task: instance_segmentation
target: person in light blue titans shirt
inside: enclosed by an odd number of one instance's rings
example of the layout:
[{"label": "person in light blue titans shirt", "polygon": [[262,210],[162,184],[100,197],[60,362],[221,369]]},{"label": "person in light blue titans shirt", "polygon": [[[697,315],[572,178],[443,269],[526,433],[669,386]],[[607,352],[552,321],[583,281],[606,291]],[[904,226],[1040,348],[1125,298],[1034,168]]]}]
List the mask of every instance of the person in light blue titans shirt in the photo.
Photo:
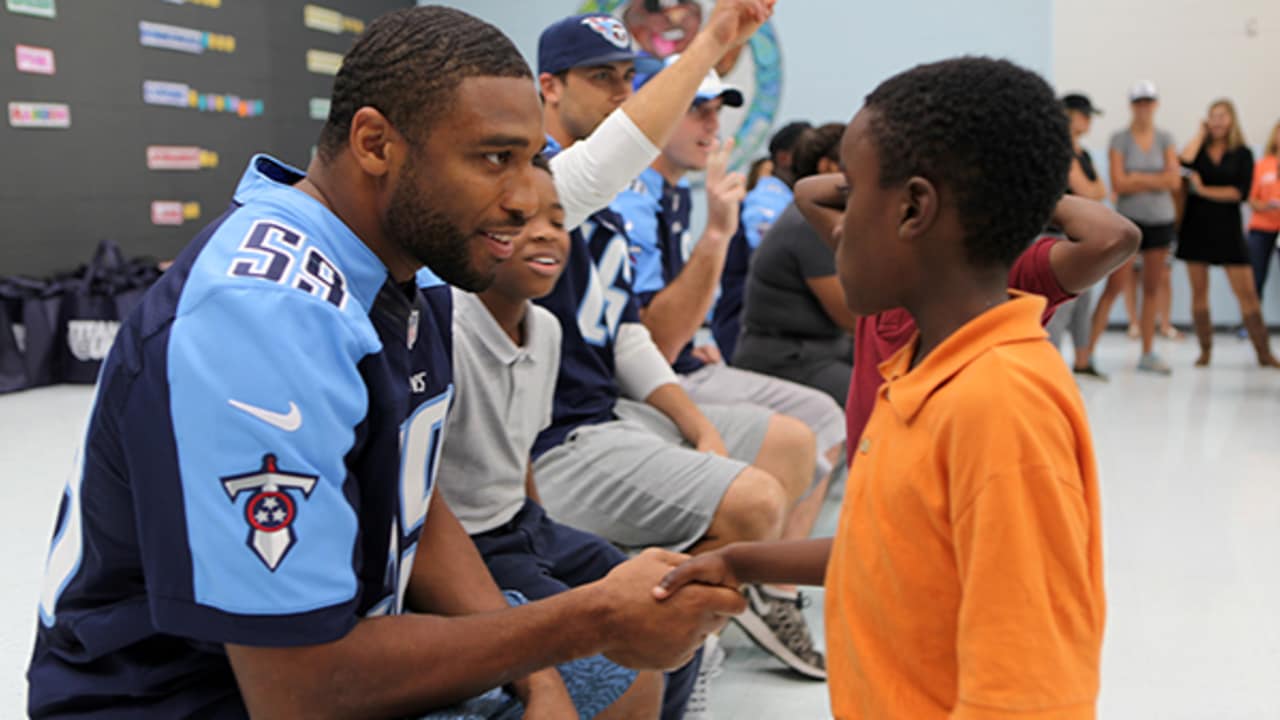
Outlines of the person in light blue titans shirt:
[{"label": "person in light blue titans shirt", "polygon": [[423,7],[394,12],[373,22],[344,59],[316,157],[305,174],[265,155],[253,157],[228,210],[200,233],[124,323],[103,367],[76,469],[61,501],[45,575],[29,678],[28,712],[32,717],[241,718],[251,715],[466,718],[591,717],[613,702],[590,685],[578,686],[573,660],[601,653],[621,664],[651,669],[680,666],[743,600],[734,590],[706,587],[671,614],[654,607],[649,591],[681,556],[654,552],[620,566],[592,586],[528,605],[503,596],[435,487],[437,457],[452,393],[450,284],[485,288],[535,204],[532,160],[542,145],[540,110],[530,71],[510,41],[493,27],[452,8]]},{"label": "person in light blue titans shirt", "polygon": [[801,139],[812,126],[809,122],[799,121],[786,124],[774,134],[769,143],[769,156],[775,171],[769,176],[761,178],[755,187],[748,192],[742,204],[740,228],[730,242],[721,279],[720,293],[713,308],[710,324],[713,336],[723,358],[731,362],[735,354],[740,329],[745,289],[751,257],[762,241],[764,236],[781,214],[794,201],[792,187],[795,181],[794,156]]}]

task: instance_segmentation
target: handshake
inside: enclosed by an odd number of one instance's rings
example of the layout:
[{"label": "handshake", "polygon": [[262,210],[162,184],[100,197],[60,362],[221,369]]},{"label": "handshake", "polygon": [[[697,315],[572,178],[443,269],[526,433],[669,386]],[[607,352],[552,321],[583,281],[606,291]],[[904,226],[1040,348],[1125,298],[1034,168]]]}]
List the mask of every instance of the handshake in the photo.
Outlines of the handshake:
[{"label": "handshake", "polygon": [[583,589],[596,594],[604,619],[603,655],[618,664],[640,670],[667,670],[679,667],[690,660],[708,636],[722,628],[730,617],[746,610],[746,601],[723,562],[721,553],[713,553],[693,559],[686,555],[657,549],[650,549],[615,568],[603,579]]}]

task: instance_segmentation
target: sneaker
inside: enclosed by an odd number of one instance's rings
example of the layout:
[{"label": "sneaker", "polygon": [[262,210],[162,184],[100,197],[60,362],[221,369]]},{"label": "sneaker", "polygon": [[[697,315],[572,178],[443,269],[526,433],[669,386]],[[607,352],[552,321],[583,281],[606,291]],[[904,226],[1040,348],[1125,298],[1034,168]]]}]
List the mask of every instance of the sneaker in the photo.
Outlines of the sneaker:
[{"label": "sneaker", "polygon": [[1153,352],[1143,354],[1137,368],[1140,371],[1163,375],[1171,375],[1172,371],[1171,367],[1157,355]]},{"label": "sneaker", "polygon": [[718,635],[710,635],[704,643],[702,662],[683,715],[684,720],[712,720],[710,701],[710,685],[712,679],[722,674],[725,655]]},{"label": "sneaker", "polygon": [[813,640],[802,611],[806,603],[804,596],[797,593],[792,599],[758,584],[746,587],[745,593],[748,603],[747,611],[733,619],[758,646],[772,654],[797,673],[805,677],[817,680],[827,680],[824,655],[813,647]]},{"label": "sneaker", "polygon": [[1100,381],[1105,382],[1109,382],[1109,377],[1097,369],[1094,363],[1090,362],[1086,367],[1080,368],[1073,367],[1074,374],[1093,378]]}]

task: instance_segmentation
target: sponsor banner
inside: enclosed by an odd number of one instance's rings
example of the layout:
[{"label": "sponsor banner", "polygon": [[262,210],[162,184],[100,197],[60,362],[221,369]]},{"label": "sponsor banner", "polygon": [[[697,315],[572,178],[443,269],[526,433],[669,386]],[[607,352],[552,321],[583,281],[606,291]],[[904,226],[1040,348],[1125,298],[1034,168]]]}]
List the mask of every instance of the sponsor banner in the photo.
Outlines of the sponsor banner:
[{"label": "sponsor banner", "polygon": [[311,49],[306,52],[306,66],[309,72],[332,76],[337,74],[344,58],[341,54],[320,50]]},{"label": "sponsor banner", "polygon": [[236,43],[234,36],[207,32],[183,27],[145,21],[139,21],[140,44],[147,47],[173,50],[193,54],[202,54],[206,51],[229,53],[234,52]]},{"label": "sponsor banner", "polygon": [[221,0],[164,0],[168,3],[178,5],[189,5],[198,6],[215,9],[220,8],[222,3]]},{"label": "sponsor banner", "polygon": [[46,75],[55,75],[55,57],[52,49],[18,44],[15,48],[16,68],[21,72]]},{"label": "sponsor banner", "polygon": [[71,117],[69,105],[62,103],[32,102],[18,102],[9,102],[8,107],[9,122],[12,127],[19,128],[53,128],[62,129],[69,128],[71,124]]},{"label": "sponsor banner", "polygon": [[313,120],[325,121],[328,117],[332,100],[328,98],[322,98],[314,97],[309,99],[309,117]]},{"label": "sponsor banner", "polygon": [[146,148],[147,166],[149,170],[188,170],[192,171],[208,168],[217,168],[219,158],[217,153],[195,146],[171,146],[151,145]]},{"label": "sponsor banner", "polygon": [[145,103],[150,104],[198,110],[204,112],[215,112],[233,114],[243,118],[258,117],[265,112],[264,100],[243,98],[231,94],[201,93],[186,84],[162,81],[146,80],[143,83],[143,98]]},{"label": "sponsor banner", "polygon": [[11,12],[21,14],[52,19],[56,18],[56,11],[55,0],[6,0],[6,9]]},{"label": "sponsor banner", "polygon": [[304,8],[304,24],[307,28],[333,34],[340,34],[344,32],[359,34],[365,29],[365,23],[360,19],[342,14],[334,10],[313,4],[306,4]]},{"label": "sponsor banner", "polygon": [[163,201],[152,201],[151,206],[151,219],[153,224],[163,226],[180,226],[186,221],[199,219],[201,212],[201,205],[197,202]]}]

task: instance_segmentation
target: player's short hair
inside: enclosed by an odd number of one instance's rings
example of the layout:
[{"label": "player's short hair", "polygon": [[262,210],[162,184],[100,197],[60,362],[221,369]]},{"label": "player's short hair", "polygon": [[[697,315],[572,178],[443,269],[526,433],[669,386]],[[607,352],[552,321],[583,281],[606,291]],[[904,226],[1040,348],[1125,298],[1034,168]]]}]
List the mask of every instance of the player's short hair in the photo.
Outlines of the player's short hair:
[{"label": "player's short hair", "polygon": [[828,123],[805,132],[799,140],[794,150],[792,168],[797,180],[818,174],[818,167],[820,159],[825,158],[838,163],[840,143],[846,128],[845,123]]},{"label": "player's short hair", "polygon": [[872,137],[878,151],[883,188],[917,176],[927,178],[944,193],[951,192],[960,217],[968,260],[976,266],[1010,265],[1045,226],[1064,192],[1073,151],[1066,117],[1051,87],[1039,75],[1008,61],[979,57],[963,57],[914,67],[885,81],[866,98]]},{"label": "player's short hair", "polygon": [[423,139],[431,126],[450,109],[453,94],[466,77],[533,77],[530,68],[509,38],[494,26],[459,10],[440,6],[425,6],[392,11],[373,21],[348,52],[335,79],[329,115],[320,135],[317,151],[326,162],[332,160],[347,143],[353,116],[362,106],[375,108],[412,141]]}]

